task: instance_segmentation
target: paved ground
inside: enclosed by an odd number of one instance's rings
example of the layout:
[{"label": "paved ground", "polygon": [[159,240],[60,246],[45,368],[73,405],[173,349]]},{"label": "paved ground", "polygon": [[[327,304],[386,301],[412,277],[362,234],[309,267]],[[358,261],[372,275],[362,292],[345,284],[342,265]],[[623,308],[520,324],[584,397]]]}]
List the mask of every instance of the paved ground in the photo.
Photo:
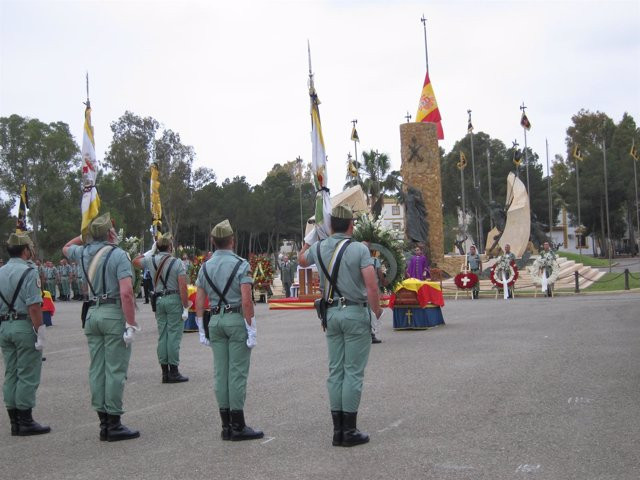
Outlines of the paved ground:
[{"label": "paved ground", "polygon": [[373,346],[360,413],[360,427],[371,434],[371,444],[350,449],[331,447],[331,424],[325,387],[326,349],[318,322],[311,311],[269,312],[259,304],[259,344],[254,352],[246,411],[249,424],[265,429],[267,437],[260,441],[233,443],[219,440],[219,423],[212,387],[212,354],[198,343],[195,334],[184,335],[181,370],[192,379],[184,385],[162,385],[155,357],[156,332],[148,305],[140,305],[144,335],[135,346],[125,396],[125,423],[142,431],[141,439],[117,443],[98,442],[98,419],[90,407],[87,377],[88,350],[79,325],[79,304],[59,303],[49,340],[35,418],[52,426],[50,435],[28,438],[10,437],[7,416],[0,416],[0,471],[5,479],[104,479],[108,478],[175,479],[424,479],[630,479],[640,478],[640,294],[622,294],[509,300],[450,300],[444,310],[447,326],[428,331],[392,332],[390,316],[386,316],[381,345]]}]

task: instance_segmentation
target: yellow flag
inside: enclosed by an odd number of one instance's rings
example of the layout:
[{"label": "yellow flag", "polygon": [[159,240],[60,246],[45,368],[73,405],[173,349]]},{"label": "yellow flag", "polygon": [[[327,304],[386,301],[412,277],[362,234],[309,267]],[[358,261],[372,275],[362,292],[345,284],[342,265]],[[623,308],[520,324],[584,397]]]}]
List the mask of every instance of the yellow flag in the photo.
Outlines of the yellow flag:
[{"label": "yellow flag", "polygon": [[456,165],[459,170],[463,170],[466,166],[467,164],[467,160],[465,155],[464,152],[460,151],[459,154],[460,159],[457,163]]},{"label": "yellow flag", "polygon": [[158,165],[154,162],[151,166],[150,181],[150,204],[152,216],[152,224],[155,236],[161,235],[162,229],[162,210],[159,190],[160,186]]},{"label": "yellow flag", "polygon": [[91,108],[88,100],[85,112],[85,118],[83,134],[82,151],[82,173],[83,193],[81,205],[82,220],[81,231],[83,238],[87,235],[90,222],[99,215],[100,203],[100,199],[96,187],[97,167],[94,138],[94,132],[91,123]]}]

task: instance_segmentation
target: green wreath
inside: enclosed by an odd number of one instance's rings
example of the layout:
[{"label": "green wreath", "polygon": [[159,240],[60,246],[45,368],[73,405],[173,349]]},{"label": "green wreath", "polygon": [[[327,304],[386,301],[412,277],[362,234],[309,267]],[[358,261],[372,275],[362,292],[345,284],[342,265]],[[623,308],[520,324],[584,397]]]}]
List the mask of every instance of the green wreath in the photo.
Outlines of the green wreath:
[{"label": "green wreath", "polygon": [[404,244],[403,240],[397,238],[397,232],[382,225],[381,219],[375,220],[368,214],[364,214],[356,219],[352,239],[362,242],[368,242],[371,249],[380,253],[380,260],[387,270],[386,275],[389,282],[387,289],[393,290],[403,279],[406,266],[406,260],[403,251]]}]

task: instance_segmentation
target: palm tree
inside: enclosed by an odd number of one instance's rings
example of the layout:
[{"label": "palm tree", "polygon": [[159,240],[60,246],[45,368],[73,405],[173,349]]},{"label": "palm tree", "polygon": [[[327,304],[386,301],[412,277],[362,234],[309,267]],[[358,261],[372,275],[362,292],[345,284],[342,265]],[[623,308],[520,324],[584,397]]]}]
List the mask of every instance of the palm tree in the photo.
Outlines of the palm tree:
[{"label": "palm tree", "polygon": [[367,198],[367,202],[375,219],[379,217],[382,211],[385,193],[394,193],[400,191],[401,180],[399,171],[390,171],[390,160],[387,154],[380,153],[376,150],[362,153],[363,163],[353,160],[353,164],[357,170],[357,175],[354,179],[348,172],[348,177],[349,181],[345,184],[345,188],[357,185],[361,186]]}]

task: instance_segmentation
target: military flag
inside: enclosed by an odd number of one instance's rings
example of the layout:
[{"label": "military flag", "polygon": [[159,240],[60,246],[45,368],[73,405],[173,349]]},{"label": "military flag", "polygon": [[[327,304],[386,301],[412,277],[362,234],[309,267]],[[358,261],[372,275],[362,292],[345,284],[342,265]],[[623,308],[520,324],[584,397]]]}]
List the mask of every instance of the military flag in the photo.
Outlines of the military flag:
[{"label": "military flag", "polygon": [[359,142],[359,138],[355,125],[353,125],[351,136],[351,140],[355,142]]},{"label": "military flag", "polygon": [[348,175],[353,178],[356,178],[358,175],[358,169],[350,154],[348,156]]},{"label": "military flag", "polygon": [[459,154],[460,159],[458,163],[456,165],[459,170],[463,170],[466,167],[467,163],[466,154],[465,156],[464,152],[460,151]]},{"label": "military flag", "polygon": [[525,129],[528,131],[531,129],[531,125],[529,120],[527,116],[523,111],[521,118],[520,125]]},{"label": "military flag", "polygon": [[154,239],[161,235],[162,231],[162,210],[159,190],[160,186],[158,164],[155,162],[151,164],[150,181],[150,207],[152,215],[152,228]]},{"label": "military flag", "polygon": [[445,139],[441,122],[441,116],[438,107],[434,92],[429,76],[427,71],[425,78],[423,87],[416,116],[416,122],[428,122],[437,124],[437,135],[439,140]]},{"label": "military flag", "polygon": [[83,238],[88,234],[88,230],[91,220],[98,216],[100,207],[100,199],[96,188],[97,166],[95,150],[94,131],[91,122],[91,109],[89,100],[87,99],[85,111],[85,119],[83,132],[82,151],[82,178],[83,194],[81,204],[82,222],[81,227],[81,231]]},{"label": "military flag", "polygon": [[572,156],[575,160],[579,161],[581,161],[584,159],[580,146],[577,144],[575,144],[572,152]]},{"label": "military flag", "polygon": [[327,165],[326,153],[325,148],[321,125],[319,106],[320,102],[314,86],[310,55],[310,48],[309,51],[309,90],[311,113],[311,119],[312,129],[311,133],[312,153],[312,162],[311,166],[316,194],[315,217],[315,229],[305,238],[305,242],[311,245],[319,239],[326,239],[330,234],[330,218],[331,210],[330,193],[328,188]]},{"label": "military flag", "polygon": [[472,133],[474,128],[471,121],[470,114],[469,116],[468,125],[467,129],[467,133]]},{"label": "military flag", "polygon": [[635,145],[635,140],[632,144],[630,151],[630,154],[632,158],[636,161],[639,161],[640,159],[640,155],[639,155],[637,147]]},{"label": "military flag", "polygon": [[27,231],[27,210],[29,207],[27,187],[26,184],[22,184],[21,186],[19,207],[18,211],[18,215],[16,225],[16,233],[22,233]]}]

